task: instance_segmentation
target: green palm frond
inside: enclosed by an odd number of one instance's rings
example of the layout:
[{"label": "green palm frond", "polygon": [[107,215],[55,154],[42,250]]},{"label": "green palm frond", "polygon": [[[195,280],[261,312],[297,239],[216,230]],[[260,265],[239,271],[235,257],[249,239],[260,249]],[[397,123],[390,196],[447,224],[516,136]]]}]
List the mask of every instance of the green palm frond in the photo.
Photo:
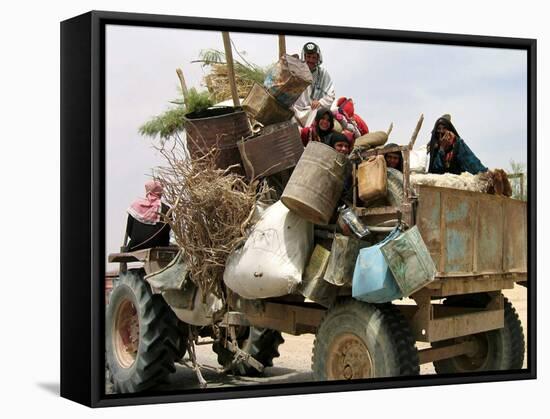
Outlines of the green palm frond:
[{"label": "green palm frond", "polygon": [[167,139],[176,134],[183,131],[185,125],[184,118],[185,114],[192,112],[205,110],[213,105],[213,101],[207,91],[198,92],[194,87],[188,90],[188,107],[185,106],[183,99],[177,99],[170,102],[179,106],[170,109],[159,115],[153,117],[148,121],[139,127],[139,132],[142,136],[153,137],[159,136],[163,139]]}]

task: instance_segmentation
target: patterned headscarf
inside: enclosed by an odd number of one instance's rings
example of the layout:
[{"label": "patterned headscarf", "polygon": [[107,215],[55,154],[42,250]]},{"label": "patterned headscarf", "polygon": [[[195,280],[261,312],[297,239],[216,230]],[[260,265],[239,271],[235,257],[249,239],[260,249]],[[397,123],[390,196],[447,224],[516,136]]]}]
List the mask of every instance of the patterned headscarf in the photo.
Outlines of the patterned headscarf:
[{"label": "patterned headscarf", "polygon": [[160,221],[161,207],[161,199],[163,191],[162,185],[156,181],[152,180],[145,183],[146,198],[140,198],[133,202],[127,211],[133,218],[142,223],[152,225],[156,224]]},{"label": "patterned headscarf", "polygon": [[[438,125],[442,125],[448,130],[455,134],[456,138],[459,138],[460,136],[454,126],[450,120],[450,116],[445,115],[436,120],[433,128],[430,141],[428,145],[428,152],[430,156],[429,167],[428,172],[432,173],[432,167],[434,160],[435,155],[438,150],[439,138],[439,134],[437,133],[437,129]],[[454,156],[454,152],[452,150],[448,153],[446,153],[445,160],[446,165],[451,163],[451,161]]]}]

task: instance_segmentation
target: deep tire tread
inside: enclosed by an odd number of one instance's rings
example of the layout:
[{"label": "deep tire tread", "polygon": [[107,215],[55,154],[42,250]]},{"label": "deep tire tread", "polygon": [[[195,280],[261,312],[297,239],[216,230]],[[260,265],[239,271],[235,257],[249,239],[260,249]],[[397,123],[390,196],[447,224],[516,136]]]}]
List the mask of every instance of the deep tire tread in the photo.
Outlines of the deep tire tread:
[{"label": "deep tire tread", "polygon": [[[514,307],[508,299],[504,296],[504,328],[487,332],[485,332],[488,340],[494,349],[494,358],[478,371],[506,370],[521,369],[523,365],[525,353],[525,339],[520,319]],[[443,304],[450,306],[459,306],[480,308],[484,308],[489,301],[489,297],[485,294],[480,294],[464,295],[448,297]],[[434,367],[437,374],[449,374],[462,372],[455,363],[454,358],[434,361]],[[440,343],[436,342],[431,345],[435,347],[453,342],[452,340]]]},{"label": "deep tire tread", "polygon": [[385,304],[378,307],[387,323],[388,330],[394,342],[394,347],[397,353],[401,376],[414,375],[419,375],[420,371],[418,352],[415,341],[408,323],[400,311],[394,306],[390,304]]},{"label": "deep tire tread", "polygon": [[[418,353],[414,339],[408,323],[397,308],[390,304],[377,305],[366,303],[351,299],[343,299],[334,304],[324,315],[314,341],[312,355],[312,369],[316,380],[326,380],[326,357],[331,333],[330,329],[336,327],[342,329],[338,332],[344,332],[360,334],[366,328],[368,323],[374,323],[379,324],[379,333],[384,335],[389,344],[383,349],[384,355],[373,351],[370,356],[380,357],[372,362],[379,363],[384,371],[376,376],[395,376],[418,375],[420,371]],[[348,314],[348,320],[344,321],[333,322],[333,318],[337,319],[344,314]],[[389,359],[382,359],[387,355]]]},{"label": "deep tire tread", "polygon": [[[273,367],[273,359],[280,356],[278,349],[279,345],[285,342],[281,333],[275,330],[250,327],[247,335],[238,340],[241,348],[266,367]],[[233,353],[224,347],[222,341],[216,341],[213,345],[213,349],[217,354],[218,363],[225,367],[233,361]],[[262,374],[254,368],[242,363],[233,366],[232,371],[233,375],[250,376],[257,376]]]},{"label": "deep tire tread", "polygon": [[[175,370],[174,361],[180,359],[185,351],[182,347],[187,337],[182,335],[182,329],[178,327],[178,319],[159,295],[153,295],[143,279],[144,270],[131,270],[121,275],[115,286],[111,295],[111,302],[116,303],[119,292],[123,292],[127,296],[133,294],[137,304],[140,326],[140,338],[137,357],[133,365],[127,371],[120,368],[113,353],[109,350],[111,322],[116,308],[109,306],[107,310],[107,359],[115,391],[123,393],[144,391],[153,387]],[[118,291],[119,287],[125,287]]]},{"label": "deep tire tread", "polygon": [[509,300],[505,296],[504,301],[505,313],[505,325],[507,325],[510,333],[510,358],[508,361],[509,369],[521,369],[523,365],[525,353],[525,339],[522,325],[517,312]]}]

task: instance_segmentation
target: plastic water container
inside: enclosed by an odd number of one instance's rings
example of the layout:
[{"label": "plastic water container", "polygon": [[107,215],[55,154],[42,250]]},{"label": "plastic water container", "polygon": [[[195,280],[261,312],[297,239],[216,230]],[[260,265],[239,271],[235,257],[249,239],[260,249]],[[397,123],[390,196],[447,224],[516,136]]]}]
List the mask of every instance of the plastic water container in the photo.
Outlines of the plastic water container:
[{"label": "plastic water container", "polygon": [[357,258],[352,283],[352,297],[359,300],[371,303],[385,303],[402,297],[402,294],[381,250],[382,246],[399,235],[400,231],[396,228],[382,241],[375,245],[361,249]]}]

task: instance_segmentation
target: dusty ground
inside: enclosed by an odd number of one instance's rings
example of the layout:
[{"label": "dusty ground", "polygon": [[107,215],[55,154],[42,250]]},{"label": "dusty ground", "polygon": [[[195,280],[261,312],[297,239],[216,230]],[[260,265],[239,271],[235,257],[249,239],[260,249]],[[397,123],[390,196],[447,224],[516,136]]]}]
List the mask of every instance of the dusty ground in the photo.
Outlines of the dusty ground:
[{"label": "dusty ground", "polygon": [[[255,378],[247,377],[237,377],[226,374],[222,374],[217,370],[218,366],[216,356],[213,352],[210,345],[198,346],[197,351],[198,360],[203,366],[202,372],[210,388],[268,383],[308,382],[313,380],[311,369],[311,357],[314,335],[295,336],[283,334],[285,341],[279,348],[280,356],[274,360],[274,367],[267,368],[264,377]],[[159,390],[186,390],[198,387],[198,381],[193,371],[186,366],[179,365],[176,373],[171,375],[168,382],[159,387]],[[524,329],[525,336],[527,339],[527,289],[521,286],[516,286],[514,290],[504,291],[504,295],[510,300],[517,311]],[[421,365],[421,375],[436,373],[432,364]],[[421,349],[430,345],[419,343],[417,348]],[[112,392],[112,386],[107,384],[107,392]],[[527,357],[524,361],[524,369],[527,365]],[[187,357],[184,361],[188,361]]]}]

